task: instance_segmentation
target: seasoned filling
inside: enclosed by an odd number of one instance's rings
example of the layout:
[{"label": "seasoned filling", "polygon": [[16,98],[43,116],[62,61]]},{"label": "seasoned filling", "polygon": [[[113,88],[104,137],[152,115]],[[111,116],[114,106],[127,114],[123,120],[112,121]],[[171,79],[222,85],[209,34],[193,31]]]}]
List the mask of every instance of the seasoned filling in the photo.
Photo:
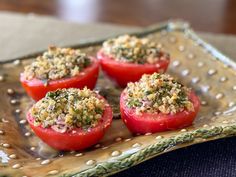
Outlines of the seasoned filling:
[{"label": "seasoned filling", "polygon": [[31,114],[34,119],[34,125],[37,126],[41,125],[43,128],[50,127],[56,131],[62,133],[73,129],[74,128],[88,128],[96,126],[102,117],[105,107],[105,102],[97,97],[96,93],[86,88],[82,90],[72,88],[68,89],[64,89],[51,92],[47,93],[47,95],[33,106],[30,111]]},{"label": "seasoned filling", "polygon": [[151,75],[144,74],[138,82],[133,83],[129,83],[126,89],[127,94],[126,99],[127,106],[131,108],[135,108],[137,113],[145,112],[152,113],[158,112],[159,113],[170,114],[174,114],[183,110],[186,109],[189,111],[193,111],[194,109],[192,102],[190,101],[188,97],[190,90],[181,84],[177,82],[174,78],[166,74],[161,74],[155,73]]},{"label": "seasoned filling", "polygon": [[36,78],[44,81],[53,80],[59,79],[67,77],[72,77],[77,75],[85,68],[91,64],[91,60],[87,57],[85,53],[80,52],[80,50],[73,49],[69,48],[58,48],[53,46],[48,48],[48,51],[44,52],[42,56],[38,56],[35,61],[25,67],[24,76],[25,76],[27,80],[31,80],[34,78]]},{"label": "seasoned filling", "polygon": [[160,60],[165,60],[169,59],[169,55],[163,52],[158,48],[156,43],[152,42],[147,38],[138,38],[134,36],[124,35],[123,36],[119,36],[118,38],[111,39],[104,42],[103,45],[102,51],[107,55],[116,60],[131,63],[143,64],[147,63],[150,64],[154,64],[158,62]]}]

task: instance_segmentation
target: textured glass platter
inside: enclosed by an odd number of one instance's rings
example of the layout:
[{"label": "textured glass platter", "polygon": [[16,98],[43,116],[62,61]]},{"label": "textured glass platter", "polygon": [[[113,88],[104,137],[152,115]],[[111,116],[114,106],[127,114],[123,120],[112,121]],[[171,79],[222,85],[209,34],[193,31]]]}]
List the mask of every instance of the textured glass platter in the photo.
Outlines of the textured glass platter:
[{"label": "textured glass platter", "polygon": [[[0,176],[91,176],[106,176],[128,168],[163,153],[179,148],[203,142],[235,135],[236,133],[236,64],[211,46],[202,40],[190,29],[186,23],[175,21],[177,22],[170,22],[151,27],[136,33],[138,36],[146,36],[152,40],[157,42],[158,46],[169,52],[171,57],[171,63],[167,72],[175,77],[188,86],[193,88],[201,100],[201,109],[193,125],[184,129],[159,133],[142,135],[132,135],[119,118],[119,94],[121,89],[115,87],[106,77],[101,74],[96,88],[100,93],[106,97],[113,107],[114,113],[114,119],[111,127],[103,139],[96,145],[84,151],[59,152],[48,147],[36,137],[29,127],[25,119],[25,113],[29,109],[33,102],[25,93],[19,82],[19,73],[23,71],[23,67],[33,59],[37,54],[33,54],[30,56],[13,61],[0,63],[0,144]],[[102,41],[91,42],[78,46],[74,46],[94,56],[100,47]]]}]

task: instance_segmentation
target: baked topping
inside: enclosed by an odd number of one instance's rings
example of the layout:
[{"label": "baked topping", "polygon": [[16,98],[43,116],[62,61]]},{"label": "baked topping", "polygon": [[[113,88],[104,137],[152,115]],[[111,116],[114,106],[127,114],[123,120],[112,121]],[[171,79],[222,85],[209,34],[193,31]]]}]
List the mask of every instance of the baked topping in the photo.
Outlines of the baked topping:
[{"label": "baked topping", "polygon": [[59,79],[67,77],[72,77],[77,75],[85,68],[91,64],[91,60],[87,57],[85,53],[80,52],[80,50],[68,48],[58,48],[53,46],[48,48],[48,51],[44,52],[42,56],[38,56],[35,61],[25,67],[24,76],[25,76],[27,80],[31,80],[34,78],[36,78],[44,81],[53,80]]},{"label": "baked topping", "polygon": [[104,42],[103,45],[102,51],[107,55],[116,60],[131,63],[143,64],[147,63],[150,64],[154,64],[158,62],[160,60],[165,60],[169,59],[169,55],[160,51],[160,50],[154,42],[150,42],[148,38],[138,38],[134,36],[124,35],[123,36],[119,36],[118,38],[111,39]]},{"label": "baked topping", "polygon": [[48,92],[46,96],[35,104],[31,109],[30,112],[34,120],[34,126],[39,126],[40,125],[45,128],[50,127],[56,131],[62,133],[73,129],[74,128],[88,128],[96,126],[102,117],[105,108],[105,104],[104,100],[98,98],[96,93],[86,88],[83,89],[83,90],[73,88],[65,89],[59,90],[52,92]]},{"label": "baked topping", "polygon": [[166,114],[174,114],[181,111],[185,109],[189,111],[193,111],[194,109],[192,102],[190,101],[188,97],[190,90],[181,84],[177,82],[174,78],[166,74],[161,74],[155,73],[151,75],[144,74],[139,82],[132,83],[128,83],[126,90],[127,95],[126,96],[126,102],[127,106],[131,108],[135,108],[137,113],[145,112],[152,113],[156,112]]}]

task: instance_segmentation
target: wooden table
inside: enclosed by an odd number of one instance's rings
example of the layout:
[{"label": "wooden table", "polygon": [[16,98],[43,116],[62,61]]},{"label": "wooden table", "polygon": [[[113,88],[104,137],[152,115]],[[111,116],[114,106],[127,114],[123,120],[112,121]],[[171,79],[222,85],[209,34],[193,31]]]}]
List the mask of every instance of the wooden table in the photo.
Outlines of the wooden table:
[{"label": "wooden table", "polygon": [[236,34],[236,0],[0,0],[0,10],[5,10],[17,12],[42,14],[47,15],[52,15],[61,19],[78,22],[109,22],[119,24],[129,25],[144,26],[170,19],[177,18],[183,19],[189,21],[194,29],[202,31],[231,34]]}]

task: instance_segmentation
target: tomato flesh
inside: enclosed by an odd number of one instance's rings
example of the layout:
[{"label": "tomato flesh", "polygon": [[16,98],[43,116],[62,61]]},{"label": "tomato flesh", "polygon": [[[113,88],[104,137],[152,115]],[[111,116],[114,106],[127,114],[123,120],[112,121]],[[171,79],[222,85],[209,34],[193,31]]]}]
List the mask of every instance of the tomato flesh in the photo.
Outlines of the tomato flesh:
[{"label": "tomato flesh", "polygon": [[83,70],[78,76],[71,77],[69,78],[65,78],[57,80],[53,80],[48,82],[47,86],[46,87],[42,81],[42,80],[37,79],[29,80],[26,79],[23,73],[21,73],[20,78],[21,83],[24,89],[26,90],[27,94],[37,101],[44,97],[45,96],[47,92],[57,90],[55,89],[62,88],[78,88],[83,89],[86,85],[89,89],[93,89],[95,87],[99,72],[99,65],[98,61],[94,58],[91,58],[92,62],[92,64],[88,67]]},{"label": "tomato flesh", "polygon": [[125,102],[126,94],[123,90],[120,100],[120,105],[121,117],[123,121],[131,132],[135,133],[139,133],[143,134],[148,133],[152,133],[164,131],[169,130],[173,130],[185,127],[191,125],[195,118],[199,110],[200,104],[200,102],[198,98],[193,91],[189,94],[189,98],[193,104],[194,108],[194,111],[192,111],[184,110],[173,115],[169,114],[157,113],[146,113],[136,114],[135,109],[129,108],[127,107]]},{"label": "tomato flesh", "polygon": [[[61,133],[55,131],[51,128],[44,128],[41,126],[34,126],[33,121],[34,123],[34,119],[30,113],[29,111],[27,114],[27,119],[29,123],[30,126],[38,137],[47,144],[52,147],[59,150],[82,150],[92,146],[96,144],[104,135],[107,130],[110,126],[112,121],[112,116],[113,116],[111,107],[106,103],[105,110],[102,117],[100,122],[94,127],[87,130],[85,130],[81,128],[73,129],[73,130],[69,132]],[[105,99],[100,96],[100,98],[105,100]]]},{"label": "tomato flesh", "polygon": [[134,82],[139,80],[143,74],[151,74],[155,72],[157,72],[162,73],[166,71],[169,64],[169,59],[159,61],[158,63],[154,64],[140,64],[128,63],[120,61],[120,62],[115,60],[112,58],[106,55],[101,51],[100,50],[97,54],[97,58],[99,59],[102,69],[106,75],[110,78],[115,81],[115,83],[122,87],[126,86],[128,82]]}]

